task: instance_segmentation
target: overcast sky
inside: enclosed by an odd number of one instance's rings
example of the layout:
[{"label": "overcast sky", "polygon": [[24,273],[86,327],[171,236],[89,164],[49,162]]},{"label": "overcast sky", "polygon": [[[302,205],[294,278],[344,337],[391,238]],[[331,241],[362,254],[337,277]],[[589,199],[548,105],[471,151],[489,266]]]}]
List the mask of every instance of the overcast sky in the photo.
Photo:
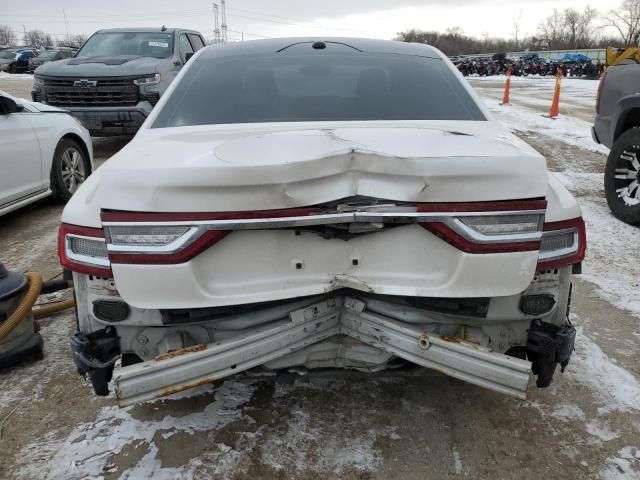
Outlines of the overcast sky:
[{"label": "overcast sky", "polygon": [[[491,36],[513,37],[513,17],[521,17],[521,36],[535,33],[537,24],[555,8],[574,7],[581,10],[588,4],[602,12],[618,5],[623,0],[522,0],[518,1],[502,0],[227,0],[227,20],[230,40],[241,40],[243,31],[245,40],[266,37],[310,35],[325,36],[359,36],[388,39],[393,38],[397,32],[412,28],[443,31],[454,26],[461,27],[465,34],[480,36],[487,34]],[[194,28],[210,38],[213,31],[212,1],[203,0],[0,0],[0,24],[9,24],[15,31],[38,29],[62,39],[68,29],[70,34],[83,33],[90,34],[101,28],[166,25]],[[64,21],[63,9],[67,18],[67,28]]]}]

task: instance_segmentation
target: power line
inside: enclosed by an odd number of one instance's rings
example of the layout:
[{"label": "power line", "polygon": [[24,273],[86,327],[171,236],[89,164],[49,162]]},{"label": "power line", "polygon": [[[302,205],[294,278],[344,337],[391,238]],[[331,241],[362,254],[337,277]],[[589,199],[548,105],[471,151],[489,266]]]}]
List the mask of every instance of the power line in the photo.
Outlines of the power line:
[{"label": "power line", "polygon": [[228,39],[227,30],[226,9],[226,0],[221,0],[221,8],[222,18],[221,16],[222,21],[221,25],[222,31],[222,41],[226,43]]},{"label": "power line", "polygon": [[[171,16],[175,18],[186,18],[199,17],[207,13],[207,10],[197,9],[192,10],[175,10],[160,12],[156,11],[151,15],[148,13],[141,13],[98,15],[83,15],[67,16],[69,20],[77,19],[85,22],[91,19],[99,20],[105,23],[116,23],[123,19],[129,20],[133,18],[149,19],[154,18],[163,19],[167,16]],[[299,27],[325,30],[342,31],[354,33],[363,33],[362,31],[332,27],[328,27],[306,23],[296,23],[296,21],[301,22],[310,22],[306,19],[273,15],[255,11],[228,7],[229,12],[242,12],[252,14],[248,15],[240,13],[234,13],[229,16],[262,22],[295,26]],[[38,23],[58,23],[58,21],[46,20],[48,21],[38,21]],[[226,23],[226,7],[222,16],[223,24]],[[41,16],[39,15],[24,15],[20,18],[32,16]],[[51,16],[41,15],[44,17],[51,18]]]}]

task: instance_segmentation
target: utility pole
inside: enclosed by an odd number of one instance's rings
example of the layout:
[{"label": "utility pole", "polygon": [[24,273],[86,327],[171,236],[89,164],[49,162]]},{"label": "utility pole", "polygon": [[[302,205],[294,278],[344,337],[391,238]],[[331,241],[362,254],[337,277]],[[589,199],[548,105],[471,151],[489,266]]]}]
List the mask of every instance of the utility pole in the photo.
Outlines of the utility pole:
[{"label": "utility pole", "polygon": [[214,39],[212,43],[217,44],[221,43],[221,34],[219,25],[218,6],[215,2],[211,5],[213,5],[214,19]]},{"label": "utility pole", "polygon": [[23,42],[25,46],[29,46],[27,44],[27,39],[26,28],[24,24],[23,26]]},{"label": "utility pole", "polygon": [[66,15],[64,7],[62,10],[64,19],[66,32],[67,46],[70,46],[69,32],[68,27]]},{"label": "utility pole", "polygon": [[225,43],[228,41],[227,29],[226,12],[226,0],[221,0],[222,16],[222,21],[221,25],[222,29],[222,42]]}]

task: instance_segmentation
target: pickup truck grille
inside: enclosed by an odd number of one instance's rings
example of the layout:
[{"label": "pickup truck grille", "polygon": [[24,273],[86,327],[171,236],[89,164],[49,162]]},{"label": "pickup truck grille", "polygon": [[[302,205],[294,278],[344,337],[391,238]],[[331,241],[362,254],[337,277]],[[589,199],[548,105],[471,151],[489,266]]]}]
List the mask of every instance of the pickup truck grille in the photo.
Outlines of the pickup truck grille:
[{"label": "pickup truck grille", "polygon": [[[88,79],[44,79],[44,93],[47,103],[54,106],[67,107],[91,107],[95,106],[104,107],[132,106],[138,103],[138,87],[134,85],[132,78],[92,78]],[[84,84],[81,80],[88,80]]]}]

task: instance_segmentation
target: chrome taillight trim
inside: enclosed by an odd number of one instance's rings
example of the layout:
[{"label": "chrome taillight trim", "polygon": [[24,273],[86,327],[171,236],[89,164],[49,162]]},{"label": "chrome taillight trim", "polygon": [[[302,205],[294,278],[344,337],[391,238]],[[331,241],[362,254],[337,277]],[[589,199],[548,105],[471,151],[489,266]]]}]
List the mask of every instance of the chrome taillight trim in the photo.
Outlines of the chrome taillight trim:
[{"label": "chrome taillight trim", "polygon": [[[185,248],[192,243],[208,229],[202,225],[198,226],[193,226],[181,236],[170,243],[162,246],[134,245],[124,245],[112,243],[109,227],[105,228],[105,237],[107,241],[107,248],[109,252],[140,252],[167,253],[172,253]],[[151,224],[147,222],[136,223],[136,226],[167,226],[167,223],[155,223]],[[129,226],[125,224],[114,223],[114,226]]]},{"label": "chrome taillight trim", "polygon": [[569,229],[555,230],[551,230],[543,233],[543,235],[555,235],[569,233],[573,233],[573,242],[572,246],[564,249],[553,250],[546,252],[540,249],[539,256],[539,262],[547,262],[557,260],[571,256],[578,252],[580,247],[580,236],[578,228],[567,228]]},{"label": "chrome taillight trim", "polygon": [[[69,260],[89,266],[110,267],[110,261],[108,257],[96,257],[75,253],[72,249],[71,243],[73,239],[82,239],[95,242],[105,243],[107,241],[103,238],[93,237],[75,234],[67,233],[66,232],[64,241],[65,251],[65,255]],[[107,249],[108,251],[108,244]]]},{"label": "chrome taillight trim", "polygon": [[[182,251],[208,231],[257,230],[279,229],[351,223],[372,223],[379,222],[386,223],[409,224],[437,222],[443,223],[467,240],[477,244],[509,243],[518,242],[536,242],[541,240],[545,210],[528,210],[473,212],[378,212],[364,211],[285,217],[214,220],[154,221],[103,221],[107,243],[107,248],[110,253],[169,254]],[[166,246],[120,245],[111,244],[110,230],[112,226],[124,227],[129,226],[133,227],[192,226],[189,232]],[[537,215],[538,231],[529,233],[486,235],[463,223],[458,217],[510,216],[511,215]]]}]

